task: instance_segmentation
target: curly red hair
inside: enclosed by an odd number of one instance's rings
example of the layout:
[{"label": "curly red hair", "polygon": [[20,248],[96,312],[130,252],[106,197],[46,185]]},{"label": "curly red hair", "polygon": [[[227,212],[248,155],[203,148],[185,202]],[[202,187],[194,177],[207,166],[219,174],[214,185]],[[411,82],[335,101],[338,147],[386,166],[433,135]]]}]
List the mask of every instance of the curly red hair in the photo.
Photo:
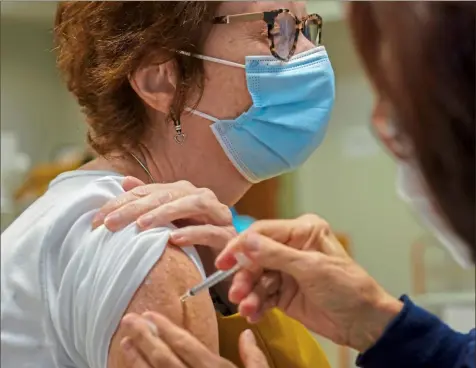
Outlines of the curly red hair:
[{"label": "curly red hair", "polygon": [[200,93],[203,85],[203,66],[201,60],[178,55],[172,50],[182,50],[190,52],[198,52],[211,27],[211,21],[219,4],[218,2],[120,1],[77,1],[59,3],[57,10],[54,31],[58,67],[66,81],[68,89],[73,93],[85,114],[89,125],[88,140],[94,150],[103,155],[115,150],[131,149],[139,144],[148,130],[148,122],[145,106],[133,90],[128,79],[140,66],[150,62],[161,63],[175,59],[178,78],[176,94],[172,106],[172,113],[178,114],[182,112],[188,93],[193,88]]}]

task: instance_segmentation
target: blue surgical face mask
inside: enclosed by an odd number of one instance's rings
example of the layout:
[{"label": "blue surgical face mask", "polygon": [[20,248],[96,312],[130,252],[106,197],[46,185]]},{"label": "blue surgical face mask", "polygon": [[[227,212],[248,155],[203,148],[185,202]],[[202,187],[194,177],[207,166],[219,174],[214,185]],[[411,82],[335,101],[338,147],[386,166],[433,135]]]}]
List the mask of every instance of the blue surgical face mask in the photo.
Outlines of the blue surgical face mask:
[{"label": "blue surgical face mask", "polygon": [[247,86],[253,102],[250,109],[235,119],[221,120],[198,111],[189,109],[193,113],[214,122],[211,127],[222,148],[239,172],[251,183],[256,183],[293,170],[303,164],[322,142],[326,131],[335,96],[335,84],[333,70],[324,47],[318,47],[297,55],[287,62],[280,61],[271,56],[247,56],[245,65],[201,55],[192,55],[198,58],[234,67],[244,68],[246,72]]}]

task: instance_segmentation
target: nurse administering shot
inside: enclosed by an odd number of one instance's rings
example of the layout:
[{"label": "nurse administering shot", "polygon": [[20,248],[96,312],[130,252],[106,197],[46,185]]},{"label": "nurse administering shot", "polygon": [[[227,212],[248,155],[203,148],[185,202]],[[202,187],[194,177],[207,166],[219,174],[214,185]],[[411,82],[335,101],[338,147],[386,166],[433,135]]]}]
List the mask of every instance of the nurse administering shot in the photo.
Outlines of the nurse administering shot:
[{"label": "nurse administering shot", "polygon": [[[395,160],[398,168],[397,190],[402,199],[410,205],[455,260],[463,267],[472,267],[476,259],[475,222],[475,85],[476,5],[471,2],[353,2],[346,5],[347,17],[356,47],[375,92],[376,100],[371,120],[373,130]],[[356,366],[367,368],[421,367],[448,368],[475,367],[475,330],[467,334],[456,332],[432,314],[418,307],[406,295],[397,299],[389,294],[353,260],[348,256],[333,235],[331,225],[317,215],[306,215],[293,220],[258,221],[242,234],[227,240],[217,237],[220,226],[197,229],[186,227],[171,232],[171,242],[176,245],[201,244],[223,250],[214,263],[221,270],[236,270],[229,292],[229,300],[238,305],[239,312],[251,322],[259,321],[266,310],[276,307],[303,324],[310,330],[339,344],[348,346],[360,352]],[[159,313],[127,314],[122,321],[125,333],[122,345],[125,358],[131,367],[139,368],[162,367],[236,367],[231,363],[209,351],[194,337]],[[155,199],[168,190],[159,185],[148,186],[148,195],[135,207],[141,214],[154,211],[157,225],[164,221],[164,208],[172,206],[187,217],[187,208],[173,199],[157,207]],[[264,368],[269,366],[252,333],[245,331],[240,340],[240,351],[244,366],[248,368]],[[117,200],[114,210],[123,213],[126,223],[130,221],[130,212],[121,204],[136,201],[125,193],[126,201]],[[236,253],[242,254],[250,261],[245,267],[237,266]],[[133,186],[144,184],[137,180]],[[184,304],[196,297],[189,297]]]}]

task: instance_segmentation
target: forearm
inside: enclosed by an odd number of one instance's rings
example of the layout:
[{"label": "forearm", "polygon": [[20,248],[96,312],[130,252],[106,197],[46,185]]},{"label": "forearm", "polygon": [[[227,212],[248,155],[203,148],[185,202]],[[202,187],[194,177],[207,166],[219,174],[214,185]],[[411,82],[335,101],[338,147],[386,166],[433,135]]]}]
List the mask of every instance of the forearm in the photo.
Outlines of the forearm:
[{"label": "forearm", "polygon": [[[403,297],[404,307],[397,317],[392,321],[378,341],[368,350],[357,358],[357,366],[365,368],[384,367],[388,368],[413,367],[418,368],[427,367],[440,368],[474,367],[474,354],[471,365],[466,365],[462,362],[465,358],[468,348],[471,349],[470,342],[474,337],[474,332],[470,335],[461,334],[453,330],[435,316],[413,304],[407,297]],[[472,349],[474,350],[474,343]]]}]

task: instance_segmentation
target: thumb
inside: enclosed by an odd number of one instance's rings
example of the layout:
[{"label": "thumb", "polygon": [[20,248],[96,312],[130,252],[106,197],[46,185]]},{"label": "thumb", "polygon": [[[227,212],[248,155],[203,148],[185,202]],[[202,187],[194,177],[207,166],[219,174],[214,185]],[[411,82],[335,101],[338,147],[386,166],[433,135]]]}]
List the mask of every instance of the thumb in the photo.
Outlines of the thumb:
[{"label": "thumb", "polygon": [[269,368],[266,358],[263,353],[257,345],[255,336],[251,330],[246,330],[240,335],[239,344],[239,348],[240,356],[245,368]]},{"label": "thumb", "polygon": [[233,240],[235,249],[241,249],[250,259],[254,263],[263,268],[277,271],[281,271],[290,275],[298,280],[302,275],[303,270],[305,269],[304,264],[308,262],[310,252],[306,251],[298,250],[278,242],[272,239],[256,233],[248,232]]},{"label": "thumb", "polygon": [[122,183],[122,187],[126,192],[131,190],[139,186],[145,185],[145,183],[141,181],[141,180],[131,176],[127,176],[123,181]]}]

